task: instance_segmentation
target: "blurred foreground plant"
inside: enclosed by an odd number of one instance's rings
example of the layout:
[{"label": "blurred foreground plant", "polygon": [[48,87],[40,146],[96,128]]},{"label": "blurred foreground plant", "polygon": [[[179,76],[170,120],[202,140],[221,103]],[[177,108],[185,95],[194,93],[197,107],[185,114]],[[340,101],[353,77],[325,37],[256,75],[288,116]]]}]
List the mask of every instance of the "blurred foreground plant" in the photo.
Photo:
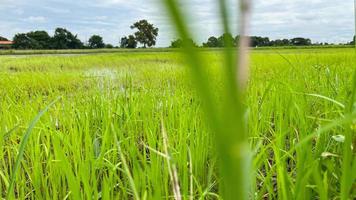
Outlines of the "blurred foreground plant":
[{"label": "blurred foreground plant", "polygon": [[[235,49],[233,49],[233,41],[227,37],[225,39],[226,48],[224,50],[224,55],[225,59],[224,68],[223,88],[218,95],[219,101],[215,96],[212,89],[209,76],[205,69],[204,61],[198,50],[188,42],[192,35],[188,29],[187,22],[178,6],[177,0],[163,0],[169,12],[177,31],[183,42],[183,48],[195,86],[203,102],[208,121],[215,135],[220,163],[219,167],[222,179],[220,186],[223,199],[248,199],[249,184],[250,178],[250,152],[247,140],[248,138],[246,127],[246,122],[244,117],[245,109],[242,103],[243,99],[243,91],[246,86],[248,73],[248,54],[247,50],[249,41],[246,36],[250,4],[250,0],[240,0],[240,33],[241,37],[239,50],[237,56],[235,56]],[[226,0],[219,0],[220,16],[224,32],[229,34],[230,28],[229,15]]]}]

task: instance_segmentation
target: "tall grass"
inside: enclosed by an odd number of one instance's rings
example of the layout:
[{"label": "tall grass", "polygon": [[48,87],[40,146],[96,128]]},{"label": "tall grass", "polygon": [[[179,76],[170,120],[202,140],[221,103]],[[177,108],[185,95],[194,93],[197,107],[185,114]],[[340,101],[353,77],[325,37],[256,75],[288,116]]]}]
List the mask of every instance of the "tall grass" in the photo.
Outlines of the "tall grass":
[{"label": "tall grass", "polygon": [[[200,52],[190,49],[199,58],[199,74],[194,76],[195,70],[178,52],[162,53],[128,53],[63,57],[51,56],[29,57],[0,57],[0,198],[11,197],[15,199],[216,199],[225,199],[238,194],[246,195],[250,199],[355,199],[355,189],[355,78],[351,77],[355,73],[356,55],[352,49],[274,50],[251,51],[251,69],[249,81],[243,93],[237,85],[237,77],[226,70],[236,70],[236,52],[232,51],[234,64],[227,68],[227,48],[223,51]],[[58,96],[63,97],[48,109],[32,129],[23,152],[21,162],[16,162],[23,139],[30,122]],[[241,141],[236,141],[240,136],[247,146],[247,154],[237,147],[230,156],[222,156],[235,144],[242,145]],[[239,159],[250,159],[250,167],[244,170]],[[236,169],[251,173],[243,176]],[[231,87],[240,92],[229,94]],[[13,170],[16,163],[20,163],[17,171]],[[245,179],[242,185],[232,185]],[[237,130],[246,131],[242,136]],[[238,157],[246,154],[250,158]]]}]

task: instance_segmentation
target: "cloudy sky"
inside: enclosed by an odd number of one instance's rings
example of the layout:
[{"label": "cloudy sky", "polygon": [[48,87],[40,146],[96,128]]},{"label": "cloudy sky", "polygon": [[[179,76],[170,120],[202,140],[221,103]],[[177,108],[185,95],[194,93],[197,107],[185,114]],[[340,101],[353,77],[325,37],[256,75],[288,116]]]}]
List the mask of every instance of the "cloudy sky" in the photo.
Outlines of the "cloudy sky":
[{"label": "cloudy sky", "polygon": [[[85,42],[92,34],[102,35],[105,42],[117,45],[120,37],[134,32],[129,28],[132,23],[140,19],[147,19],[159,28],[158,46],[168,46],[175,35],[173,29],[159,0],[0,0],[0,35],[11,39],[17,32],[27,32],[33,30],[46,30],[52,35],[56,27],[64,27],[76,34]],[[254,0],[254,5],[252,22],[251,35],[267,36],[271,38],[290,38],[298,36],[307,37],[319,42],[343,42],[350,41],[354,33],[354,0]],[[219,35],[221,31],[221,24],[218,17],[217,0],[179,0],[183,9],[187,12],[186,16],[189,16],[189,24],[197,37],[198,42],[204,41],[211,35]],[[233,26],[237,28],[237,0],[230,0],[231,21]]]}]

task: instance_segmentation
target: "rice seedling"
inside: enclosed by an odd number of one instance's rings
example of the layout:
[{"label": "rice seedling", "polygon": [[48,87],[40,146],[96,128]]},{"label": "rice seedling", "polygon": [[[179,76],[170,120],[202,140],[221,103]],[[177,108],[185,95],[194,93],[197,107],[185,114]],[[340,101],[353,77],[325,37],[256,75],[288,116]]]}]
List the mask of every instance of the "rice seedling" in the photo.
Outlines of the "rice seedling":
[{"label": "rice seedling", "polygon": [[[242,107],[238,112],[242,122],[247,120],[245,139],[248,143],[250,165],[246,189],[236,185],[228,187],[223,185],[229,169],[220,169],[228,158],[221,158],[221,152],[234,143],[236,135],[232,138],[216,130],[226,130],[235,132],[236,121],[235,110],[228,108],[234,103],[224,99],[228,94],[226,74],[226,54],[222,51],[196,52],[202,61],[201,67],[204,76],[199,83],[207,83],[202,90],[192,90],[198,82],[184,58],[179,52],[166,52],[150,53],[138,52],[62,57],[45,55],[38,57],[0,57],[0,194],[1,198],[20,199],[165,199],[169,198],[194,199],[219,199],[228,198],[226,188],[246,194],[248,199],[309,199],[313,198],[328,199],[336,198],[345,199],[355,199],[355,87],[354,77],[356,60],[353,49],[304,49],[296,51],[292,49],[264,50],[252,51],[250,76],[243,98],[238,97]],[[51,105],[32,128],[26,146],[21,146],[29,123],[48,105],[60,95],[60,100]],[[201,95],[201,91],[208,91],[210,103]],[[23,152],[22,160],[18,161],[19,152]],[[212,112],[219,114],[211,117]],[[240,181],[233,178],[231,182]]]}]

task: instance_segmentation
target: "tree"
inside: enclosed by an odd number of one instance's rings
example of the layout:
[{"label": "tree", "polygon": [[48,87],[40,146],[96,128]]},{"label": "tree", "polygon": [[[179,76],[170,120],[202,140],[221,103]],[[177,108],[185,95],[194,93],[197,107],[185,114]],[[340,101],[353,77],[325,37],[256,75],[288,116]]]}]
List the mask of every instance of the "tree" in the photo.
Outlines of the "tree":
[{"label": "tree", "polygon": [[198,45],[192,40],[194,39],[181,40],[183,39],[178,39],[173,41],[172,40],[170,48],[182,48],[184,45],[188,45],[194,47],[198,47]]},{"label": "tree", "polygon": [[250,38],[250,45],[253,47],[264,46],[268,46],[270,45],[270,41],[268,37],[253,36],[251,37]]},{"label": "tree", "polygon": [[17,49],[48,49],[50,48],[50,44],[51,38],[46,31],[32,31],[32,32],[16,34],[14,38],[13,39],[14,44],[13,47]]},{"label": "tree", "polygon": [[298,46],[306,46],[311,45],[311,40],[307,38],[298,37],[296,38],[291,39],[291,45]]},{"label": "tree", "polygon": [[38,47],[38,42],[35,40],[29,37],[28,36],[26,33],[19,33],[14,36],[13,41],[14,42],[12,46],[16,49],[37,49]]},{"label": "tree", "polygon": [[138,31],[134,33],[136,40],[143,45],[144,48],[154,46],[156,43],[156,38],[158,35],[158,33],[159,29],[155,27],[146,20],[140,20],[132,25],[131,28],[132,29],[138,29]]},{"label": "tree", "polygon": [[8,39],[4,37],[0,36],[0,41],[8,41]]},{"label": "tree", "polygon": [[123,48],[136,48],[137,46],[137,42],[135,36],[131,35],[130,34],[127,38],[126,36],[121,38],[120,47]]},{"label": "tree", "polygon": [[173,41],[172,40],[170,47],[171,48],[181,48],[183,46],[183,42],[182,39],[177,39]]},{"label": "tree", "polygon": [[232,35],[229,33],[225,33],[219,37],[218,40],[218,47],[231,47],[235,44],[232,43],[234,43],[234,39]]},{"label": "tree", "polygon": [[63,28],[57,28],[55,31],[55,33],[52,39],[52,48],[57,49],[76,49],[83,48],[84,45],[83,44],[77,37],[77,35],[73,35],[72,33],[67,30]]},{"label": "tree", "polygon": [[203,47],[219,47],[219,42],[218,38],[217,38],[213,36],[209,37],[206,43],[203,43]]},{"label": "tree", "polygon": [[103,43],[103,38],[101,36],[97,35],[92,35],[94,36],[91,36],[88,42],[89,42],[89,47],[92,48],[104,48],[105,46],[104,41]]},{"label": "tree", "polygon": [[51,38],[47,32],[45,31],[33,31],[28,33],[27,32],[27,36],[32,39],[33,43],[34,41],[32,49],[49,49],[51,45],[50,46]]},{"label": "tree", "polygon": [[289,46],[290,44],[290,40],[288,39],[278,39],[270,41],[270,46]]},{"label": "tree", "polygon": [[105,44],[105,48],[110,49],[111,49],[115,47],[111,44]]}]

